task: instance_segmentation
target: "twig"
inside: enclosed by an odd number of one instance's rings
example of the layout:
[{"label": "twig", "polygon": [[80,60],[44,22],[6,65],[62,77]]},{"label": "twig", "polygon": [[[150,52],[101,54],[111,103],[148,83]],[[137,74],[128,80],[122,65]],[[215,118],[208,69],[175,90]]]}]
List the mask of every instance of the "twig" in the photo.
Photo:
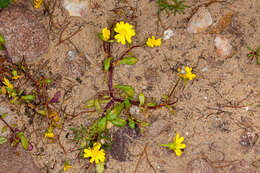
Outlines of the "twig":
[{"label": "twig", "polygon": [[58,46],[59,45],[65,41],[69,40],[70,39],[75,35],[81,31],[82,24],[78,29],[77,31],[76,31],[72,34],[66,38],[62,40],[60,40],[58,44],[55,46]]},{"label": "twig", "polygon": [[136,173],[137,170],[140,164],[142,158],[145,152],[145,148],[147,147],[148,143],[146,143],[144,148],[138,159],[135,169],[134,173]]},{"label": "twig", "polygon": [[1,115],[0,114],[0,118],[7,127],[14,133],[15,133],[15,130],[3,119]]},{"label": "twig", "polygon": [[156,170],[155,169],[149,160],[147,150],[146,151],[147,146],[147,144],[144,149],[145,153],[145,156],[148,163],[155,173],[156,173]]}]

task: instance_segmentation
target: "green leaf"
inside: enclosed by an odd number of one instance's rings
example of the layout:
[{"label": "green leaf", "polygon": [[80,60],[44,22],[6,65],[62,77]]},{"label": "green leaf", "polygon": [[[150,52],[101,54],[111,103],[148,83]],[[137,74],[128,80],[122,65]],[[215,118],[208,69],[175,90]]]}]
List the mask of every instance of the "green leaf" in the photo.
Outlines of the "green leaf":
[{"label": "green leaf", "polygon": [[26,138],[23,134],[23,132],[19,132],[17,135],[17,136],[20,140],[24,149],[27,150],[28,150],[29,146],[28,140]]},{"label": "green leaf", "polygon": [[106,127],[107,119],[108,118],[104,117],[102,119],[98,121],[97,126],[99,132],[100,132],[104,131]]},{"label": "green leaf", "polygon": [[7,139],[4,137],[0,136],[0,145],[5,143],[6,141],[7,143]]},{"label": "green leaf", "polygon": [[95,107],[96,111],[100,112],[99,111],[101,110],[101,106],[98,99],[95,99],[94,102]]},{"label": "green leaf", "polygon": [[111,63],[112,57],[108,57],[110,58],[106,58],[104,65],[104,70],[107,71],[109,70]]},{"label": "green leaf", "polygon": [[5,113],[1,115],[1,118],[4,119],[7,115],[7,113]]},{"label": "green leaf", "polygon": [[23,92],[22,88],[21,90],[20,90],[18,95],[20,96]]},{"label": "green leaf", "polygon": [[98,33],[98,38],[103,41],[104,41],[104,38],[102,33]]},{"label": "green leaf", "polygon": [[260,108],[260,104],[258,105],[256,106]]},{"label": "green leaf", "polygon": [[3,133],[7,131],[7,127],[5,126],[3,126],[1,130],[1,133]]},{"label": "green leaf", "polygon": [[130,86],[126,85],[117,85],[113,87],[116,88],[120,89],[125,92],[128,96],[133,97],[135,93],[134,89]]},{"label": "green leaf", "polygon": [[31,101],[35,99],[35,95],[24,95],[26,96],[21,96],[21,99],[28,101]]},{"label": "green leaf", "polygon": [[111,123],[115,125],[116,126],[121,127],[126,126],[127,122],[123,119],[117,117],[117,118],[111,121]]},{"label": "green leaf", "polygon": [[123,109],[124,107],[124,103],[120,103],[122,104],[117,104],[112,110],[108,112],[107,117],[108,120],[110,121],[115,119],[118,118],[118,117]]},{"label": "green leaf", "polygon": [[137,63],[138,61],[139,60],[135,57],[125,57],[117,63],[119,64],[117,65],[122,64],[129,65],[133,65]]},{"label": "green leaf", "polygon": [[13,76],[17,76],[18,74],[16,70],[12,70],[12,74]]},{"label": "green leaf", "polygon": [[128,109],[130,108],[132,104],[131,103],[129,100],[130,99],[126,99],[125,101],[124,99],[125,108]]},{"label": "green leaf", "polygon": [[21,140],[22,145],[25,150],[28,150],[29,146],[28,140],[24,137],[26,136],[21,136],[20,140]]},{"label": "green leaf", "polygon": [[143,93],[140,93],[139,96],[139,102],[140,102],[139,106],[142,106],[143,105],[145,101],[145,97]]},{"label": "green leaf", "polygon": [[105,163],[103,162],[98,162],[100,163],[96,164],[96,169],[97,173],[103,173],[104,171],[104,167]]},{"label": "green leaf", "polygon": [[11,2],[10,0],[0,0],[0,9],[2,9],[8,6]]},{"label": "green leaf", "polygon": [[[2,34],[0,32],[0,46],[1,44],[4,45],[6,41],[5,40]],[[1,0],[0,0],[0,4],[1,2]],[[0,6],[1,8],[1,4]]]},{"label": "green leaf", "polygon": [[85,108],[87,109],[95,106],[95,100],[93,99],[89,100],[85,103]]},{"label": "green leaf", "polygon": [[151,102],[147,103],[148,108],[149,107],[153,107],[157,105],[157,103],[155,102]]},{"label": "green leaf", "polygon": [[45,79],[46,84],[50,84],[51,83],[51,79],[47,78],[48,79]]},{"label": "green leaf", "polygon": [[135,122],[131,119],[130,119],[128,124],[130,128],[134,129],[135,127]]}]

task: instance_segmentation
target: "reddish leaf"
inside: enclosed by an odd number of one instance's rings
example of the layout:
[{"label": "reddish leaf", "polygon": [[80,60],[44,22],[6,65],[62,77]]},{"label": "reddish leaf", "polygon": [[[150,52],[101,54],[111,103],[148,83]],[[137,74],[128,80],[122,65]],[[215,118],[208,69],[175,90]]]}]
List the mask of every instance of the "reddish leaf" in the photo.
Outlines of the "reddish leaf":
[{"label": "reddish leaf", "polygon": [[58,90],[50,101],[49,103],[54,103],[58,102],[59,99],[61,95],[61,92],[59,91]]}]

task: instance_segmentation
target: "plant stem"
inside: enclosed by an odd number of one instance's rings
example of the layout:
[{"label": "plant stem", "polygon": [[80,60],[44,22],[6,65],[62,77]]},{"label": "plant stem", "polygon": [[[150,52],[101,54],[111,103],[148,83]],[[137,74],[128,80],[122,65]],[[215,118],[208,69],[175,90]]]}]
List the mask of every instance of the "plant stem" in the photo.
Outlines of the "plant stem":
[{"label": "plant stem", "polygon": [[15,130],[3,119],[0,115],[0,118],[9,129],[14,133],[15,133]]}]

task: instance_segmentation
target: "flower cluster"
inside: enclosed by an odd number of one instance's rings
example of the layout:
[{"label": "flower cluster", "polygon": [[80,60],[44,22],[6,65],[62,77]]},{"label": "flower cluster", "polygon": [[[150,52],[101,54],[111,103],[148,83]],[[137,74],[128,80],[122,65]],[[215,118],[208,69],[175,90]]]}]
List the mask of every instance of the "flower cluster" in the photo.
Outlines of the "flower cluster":
[{"label": "flower cluster", "polygon": [[104,162],[105,160],[105,153],[103,149],[99,149],[101,148],[101,144],[99,143],[94,143],[94,144],[91,150],[90,146],[88,149],[84,149],[84,153],[83,157],[86,158],[91,157],[90,161],[92,164],[95,160],[96,165],[97,164],[101,162]]},{"label": "flower cluster", "polygon": [[165,144],[161,144],[160,146],[168,147],[170,150],[174,150],[176,154],[178,157],[181,156],[182,152],[182,149],[186,148],[186,145],[181,143],[184,141],[184,137],[181,137],[180,139],[179,134],[178,132],[176,136],[174,139],[173,143]]},{"label": "flower cluster", "polygon": [[185,69],[181,69],[179,68],[178,70],[179,74],[178,75],[185,80],[189,80],[187,79],[192,80],[196,77],[196,74],[194,74],[190,71],[192,71],[192,68],[188,67],[183,68]]},{"label": "flower cluster", "polygon": [[[136,35],[134,28],[133,30],[133,25],[129,24],[130,23],[126,23],[122,21],[117,23],[113,29],[116,34],[114,37],[117,41],[118,42],[124,45],[126,44],[126,42],[130,44],[132,43],[132,37]],[[157,39],[155,39],[155,36],[153,36],[147,40],[146,45],[150,47],[159,46],[161,45],[161,38]],[[102,34],[100,34],[102,40],[105,41],[110,41],[111,33],[111,31],[106,27],[102,29]],[[111,39],[113,39],[112,37]]]}]

